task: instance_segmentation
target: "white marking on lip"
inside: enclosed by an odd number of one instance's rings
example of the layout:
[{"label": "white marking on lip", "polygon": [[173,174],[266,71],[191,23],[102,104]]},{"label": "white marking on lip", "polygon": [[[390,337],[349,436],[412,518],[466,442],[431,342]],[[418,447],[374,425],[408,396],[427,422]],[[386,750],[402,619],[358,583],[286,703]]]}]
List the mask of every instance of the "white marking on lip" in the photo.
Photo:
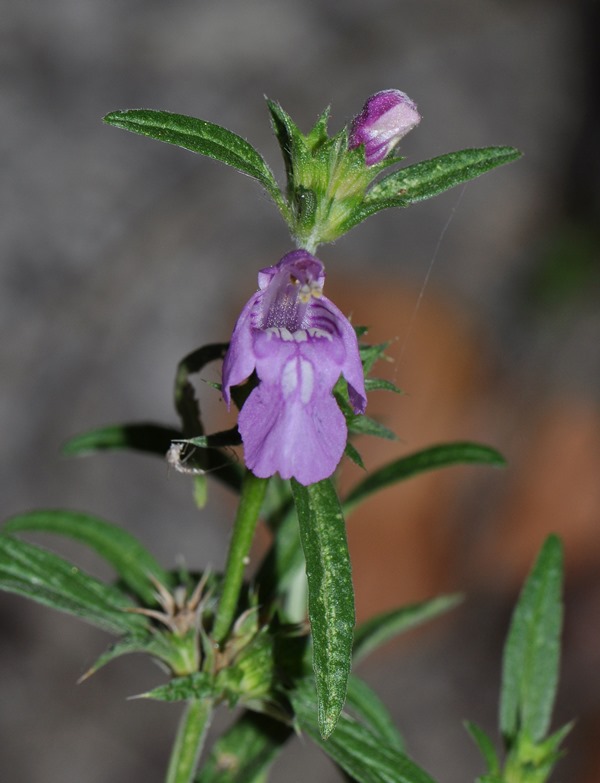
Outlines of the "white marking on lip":
[{"label": "white marking on lip", "polygon": [[298,386],[298,376],[297,359],[293,358],[284,365],[281,378],[281,384],[284,397],[286,398],[290,396]]},{"label": "white marking on lip", "polygon": [[314,386],[314,372],[312,364],[307,360],[301,357],[300,360],[300,398],[302,403],[307,404],[311,399]]}]

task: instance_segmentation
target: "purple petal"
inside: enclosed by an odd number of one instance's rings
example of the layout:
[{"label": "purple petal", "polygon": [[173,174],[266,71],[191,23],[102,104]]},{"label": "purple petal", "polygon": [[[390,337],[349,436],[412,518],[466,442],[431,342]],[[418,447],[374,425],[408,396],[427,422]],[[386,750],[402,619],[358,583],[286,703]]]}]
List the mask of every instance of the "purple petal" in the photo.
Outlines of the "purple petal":
[{"label": "purple petal", "polygon": [[293,477],[301,484],[308,485],[329,477],[335,470],[343,454],[347,435],[345,419],[331,393],[314,395],[308,404],[300,404],[293,398],[285,399],[283,393],[279,387],[263,382],[251,393],[240,413],[238,423],[244,446],[245,465],[258,477],[266,478],[278,472],[284,480]]},{"label": "purple petal", "polygon": [[350,401],[355,413],[364,413],[366,408],[367,400],[364,381],[364,373],[359,351],[356,334],[350,322],[337,307],[334,303],[323,296],[320,301],[327,309],[335,321],[339,336],[344,349],[344,358],[340,369],[349,386]]},{"label": "purple petal", "polygon": [[243,443],[246,464],[258,477],[267,477],[279,472],[283,478],[295,477],[302,484],[310,484],[330,476],[338,465],[346,445],[347,431],[345,419],[331,392],[342,373],[347,380],[351,405],[356,413],[364,412],[366,404],[363,372],[356,335],[349,321],[333,303],[323,296],[324,270],[323,263],[303,249],[286,254],[276,265],[260,270],[259,289],[245,306],[236,324],[223,369],[223,395],[229,406],[231,386],[240,383],[255,370],[261,383],[251,393],[239,414],[238,424]]},{"label": "purple petal", "polygon": [[255,367],[255,360],[252,345],[252,314],[262,293],[258,291],[245,305],[235,325],[229,348],[225,356],[222,371],[222,395],[229,409],[230,403],[230,388],[246,380],[252,373]]}]

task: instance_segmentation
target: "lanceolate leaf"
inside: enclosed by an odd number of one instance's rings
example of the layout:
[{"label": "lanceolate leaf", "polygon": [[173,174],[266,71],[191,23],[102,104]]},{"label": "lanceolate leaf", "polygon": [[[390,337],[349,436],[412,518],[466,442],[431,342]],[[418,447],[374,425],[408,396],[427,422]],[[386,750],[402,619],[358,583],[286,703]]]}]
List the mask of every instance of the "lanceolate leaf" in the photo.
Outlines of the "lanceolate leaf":
[{"label": "lanceolate leaf", "polygon": [[172,441],[182,437],[182,433],[174,428],[148,423],[139,423],[108,426],[82,434],[70,439],[63,447],[63,453],[69,456],[83,455],[105,450],[117,450],[128,449],[157,454],[164,457]]},{"label": "lanceolate leaf", "polygon": [[356,629],[354,637],[354,661],[358,662],[378,647],[400,634],[434,618],[439,615],[455,607],[463,598],[458,594],[451,594],[386,612],[372,618],[363,623]]},{"label": "lanceolate leaf", "polygon": [[144,604],[151,605],[156,602],[155,595],[156,589],[150,578],[151,577],[168,587],[171,582],[170,576],[144,547],[130,534],[122,528],[89,515],[63,510],[47,510],[28,513],[14,517],[7,522],[3,529],[5,533],[11,533],[30,531],[42,531],[69,537],[89,546],[114,567],[122,581]]},{"label": "lanceolate leaf", "polygon": [[111,112],[103,120],[108,124],[178,146],[225,163],[258,180],[271,196],[280,208],[284,208],[284,203],[273,175],[260,154],[245,139],[218,125],[192,117],[167,112],[142,109]]},{"label": "lanceolate leaf", "polygon": [[348,430],[354,434],[370,435],[388,440],[398,440],[396,434],[379,422],[365,415],[354,415],[347,420]]},{"label": "lanceolate leaf", "polygon": [[511,147],[488,147],[476,149],[467,149],[447,154],[404,168],[389,175],[373,186],[366,196],[368,202],[389,198],[399,198],[407,205],[436,195],[451,187],[474,178],[498,166],[515,160],[521,157],[521,151]]},{"label": "lanceolate leaf", "polygon": [[487,772],[493,776],[497,776],[500,780],[500,763],[497,752],[491,739],[478,725],[472,722],[466,722],[465,726],[479,749],[485,761],[487,768]]},{"label": "lanceolate leaf", "polygon": [[500,727],[506,743],[510,749],[518,737],[523,736],[534,742],[540,741],[548,730],[558,679],[560,648],[559,640],[562,623],[562,545],[557,536],[551,535],[546,541],[519,598],[512,620],[504,652],[500,714]]},{"label": "lanceolate leaf", "polygon": [[298,514],[301,540],[305,556],[309,596],[309,612],[313,641],[313,661],[318,701],[318,722],[321,735],[326,739],[335,727],[344,703],[351,663],[353,629],[355,620],[353,587],[343,514],[333,485],[329,479],[306,487],[293,480],[292,486]]},{"label": "lanceolate leaf", "polygon": [[512,147],[489,147],[476,149],[468,149],[446,154],[402,169],[387,176],[373,186],[368,192],[363,203],[351,216],[343,228],[347,230],[373,214],[383,209],[394,207],[406,207],[416,202],[430,198],[450,188],[474,178],[498,166],[518,159],[521,155],[520,151]]},{"label": "lanceolate leaf", "polygon": [[133,605],[122,592],[84,573],[80,569],[58,556],[8,535],[0,535],[0,589],[18,594],[50,607],[76,616],[113,633],[133,632],[142,630],[148,626],[146,618],[126,611]]},{"label": "lanceolate leaf", "polygon": [[195,779],[195,783],[262,783],[270,766],[292,733],[292,729],[280,722],[258,713],[245,712],[239,720],[224,734],[215,743],[205,764]]},{"label": "lanceolate leaf", "polygon": [[288,184],[293,187],[293,179],[294,169],[292,165],[292,159],[296,160],[296,166],[300,162],[300,167],[307,164],[310,158],[309,150],[300,131],[290,117],[278,103],[267,99],[267,106],[271,115],[272,127],[281,149],[284,160]]},{"label": "lanceolate leaf", "polygon": [[501,454],[492,448],[471,442],[456,442],[430,447],[394,461],[371,473],[352,490],[344,502],[344,509],[346,513],[367,497],[383,488],[418,474],[422,472],[458,464],[486,464],[497,467],[505,466],[505,461]]},{"label": "lanceolate leaf", "polygon": [[403,394],[403,391],[392,382],[385,379],[369,378],[365,378],[365,390],[368,392],[381,390],[390,391],[399,394]]},{"label": "lanceolate leaf", "polygon": [[364,470],[366,470],[364,463],[360,454],[358,451],[350,441],[348,441],[345,448],[344,452],[346,456],[350,458],[357,466]]},{"label": "lanceolate leaf", "polygon": [[290,697],[300,729],[308,734],[351,778],[359,783],[434,783],[430,776],[396,748],[385,743],[380,736],[356,721],[343,714],[340,718],[335,731],[326,741],[322,738],[315,717],[314,693],[312,689],[312,683],[303,683],[299,689],[291,693]]}]

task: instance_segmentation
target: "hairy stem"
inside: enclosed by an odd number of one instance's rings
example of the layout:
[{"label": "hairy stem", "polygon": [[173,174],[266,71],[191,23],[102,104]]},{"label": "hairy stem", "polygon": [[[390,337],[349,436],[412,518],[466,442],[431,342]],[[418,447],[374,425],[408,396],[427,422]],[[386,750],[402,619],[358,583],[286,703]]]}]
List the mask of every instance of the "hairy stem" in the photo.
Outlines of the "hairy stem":
[{"label": "hairy stem", "polygon": [[225,572],[222,592],[216,615],[213,631],[213,638],[217,644],[221,644],[225,641],[235,617],[238,602],[249,551],[254,535],[256,525],[267,487],[268,479],[260,479],[247,470],[243,481],[240,501],[233,530]]},{"label": "hairy stem", "polygon": [[213,705],[210,699],[194,699],[189,701],[179,726],[167,773],[166,783],[192,783],[193,781],[198,761],[212,717]]}]

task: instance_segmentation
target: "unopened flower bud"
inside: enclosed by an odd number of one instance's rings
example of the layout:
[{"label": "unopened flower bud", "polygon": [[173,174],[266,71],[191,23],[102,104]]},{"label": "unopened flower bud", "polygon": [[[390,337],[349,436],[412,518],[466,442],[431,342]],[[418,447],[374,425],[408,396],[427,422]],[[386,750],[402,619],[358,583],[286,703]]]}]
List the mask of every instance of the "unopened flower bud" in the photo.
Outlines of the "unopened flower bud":
[{"label": "unopened flower bud", "polygon": [[420,122],[421,117],[414,102],[403,92],[391,89],[379,92],[368,98],[360,114],[355,117],[351,126],[348,146],[351,150],[363,144],[365,148],[365,161],[368,167],[382,161],[392,150],[400,140]]}]

